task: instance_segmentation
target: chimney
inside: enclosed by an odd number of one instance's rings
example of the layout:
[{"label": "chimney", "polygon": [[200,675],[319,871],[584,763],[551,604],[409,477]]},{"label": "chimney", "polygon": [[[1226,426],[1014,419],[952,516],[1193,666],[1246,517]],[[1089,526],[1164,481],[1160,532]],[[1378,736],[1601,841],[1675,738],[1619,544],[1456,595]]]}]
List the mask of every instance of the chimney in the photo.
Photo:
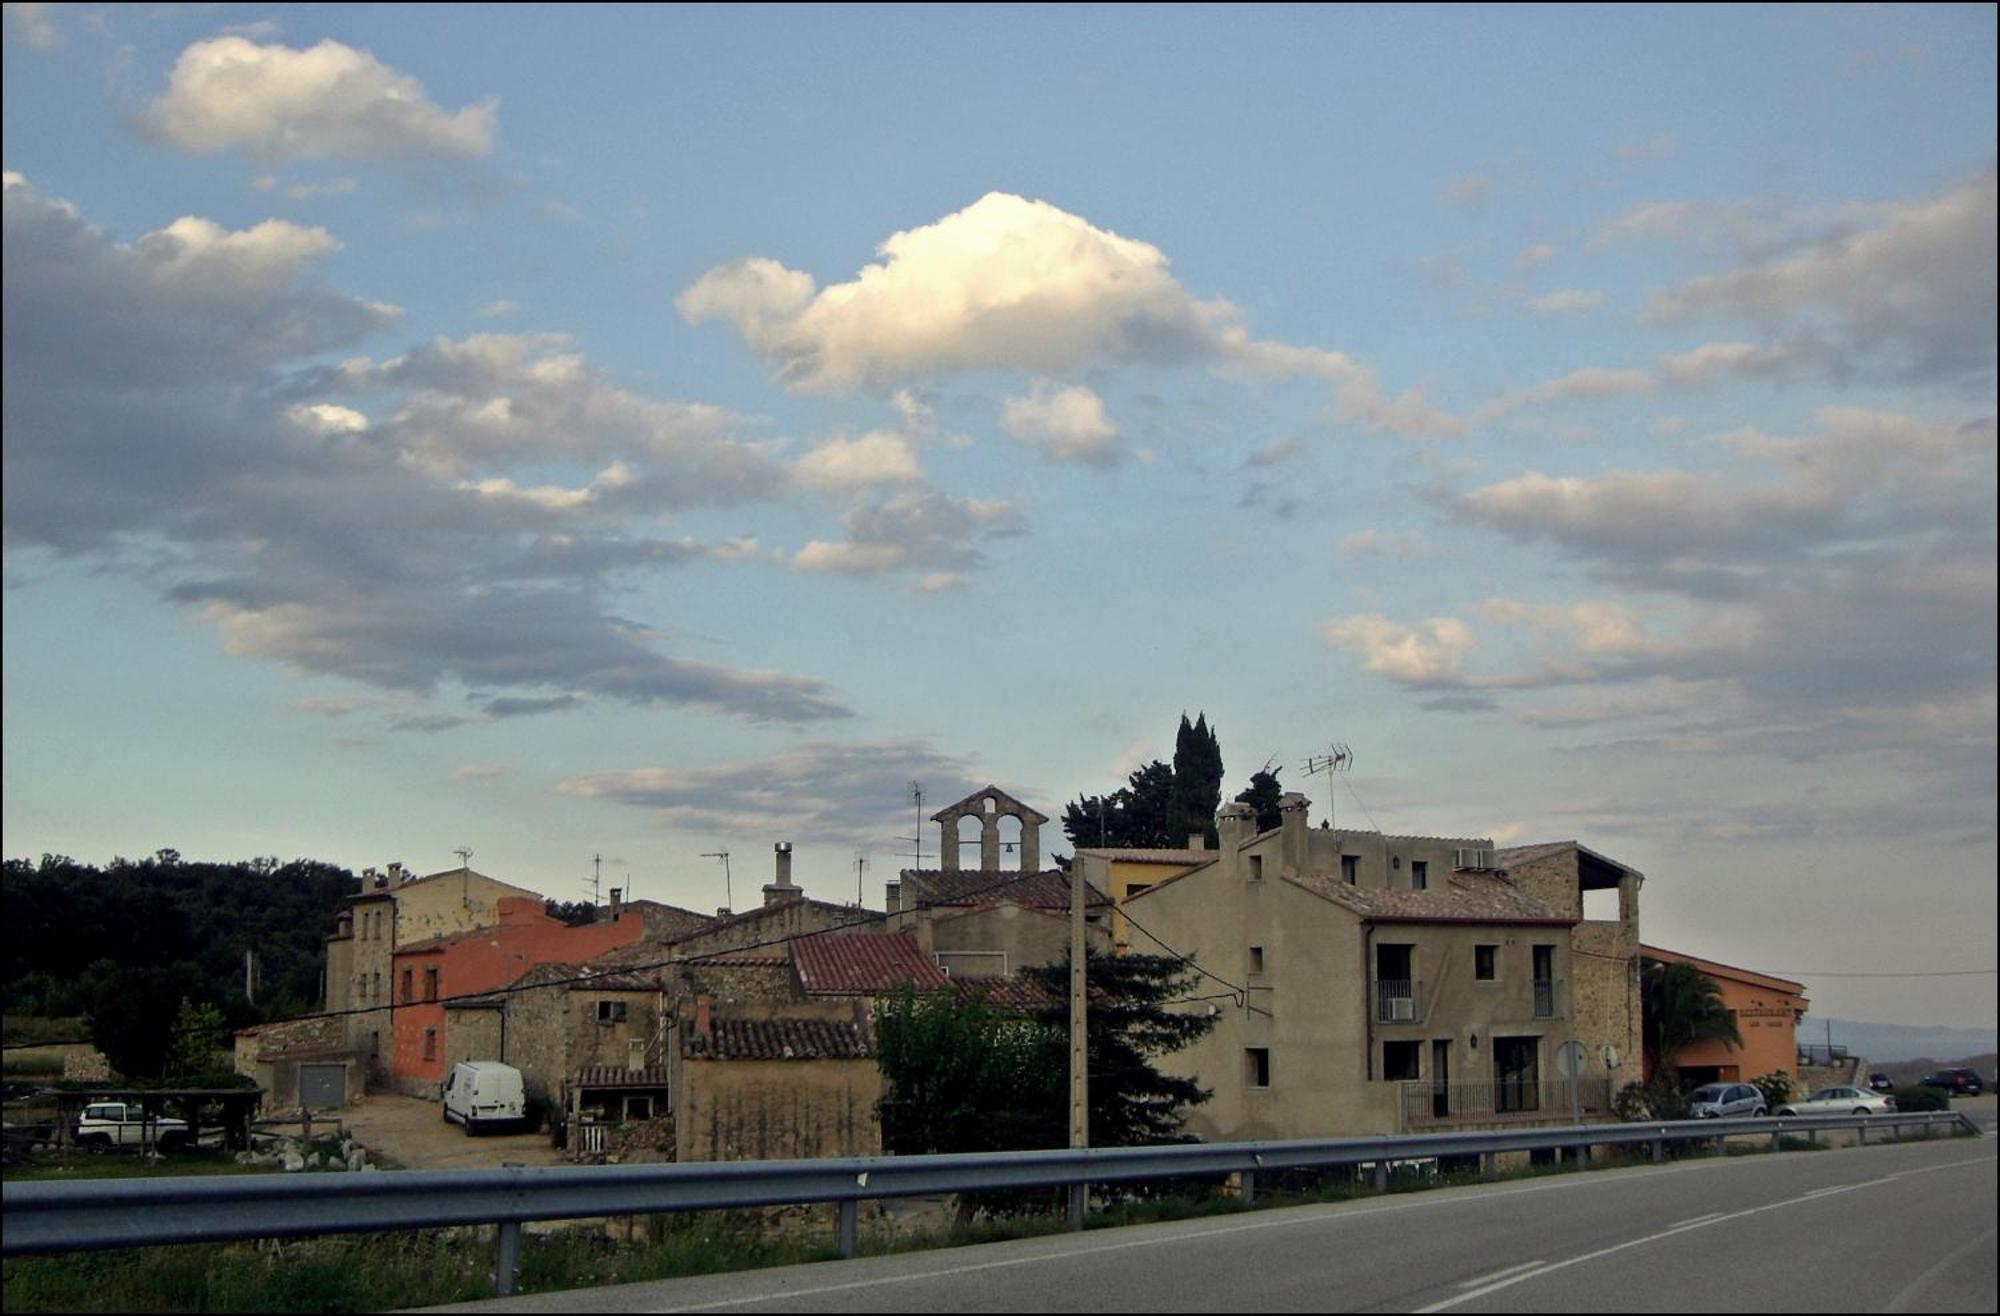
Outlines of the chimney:
[{"label": "chimney", "polygon": [[710,1040],[712,1027],[711,1012],[712,997],[704,993],[696,995],[694,1003],[694,1026],[697,1037],[705,1044]]},{"label": "chimney", "polygon": [[1233,864],[1235,855],[1241,844],[1255,834],[1255,812],[1248,804],[1233,801],[1223,805],[1217,812],[1217,827],[1219,835],[1219,846],[1226,864]]},{"label": "chimney", "polygon": [[722,906],[717,908],[716,916],[720,918],[728,918],[733,916],[732,911],[729,906]]},{"label": "chimney", "polygon": [[1186,848],[1193,851],[1202,851],[1205,847],[1205,832],[1197,831],[1189,834]]},{"label": "chimney", "polygon": [[885,908],[888,913],[897,913],[901,907],[901,889],[902,885],[900,881],[885,883]]},{"label": "chimney", "polygon": [[405,873],[404,866],[401,862],[391,862],[388,866],[388,875],[390,879],[398,883],[409,881],[409,876]]},{"label": "chimney", "polygon": [[615,923],[619,920],[621,911],[621,900],[623,892],[621,888],[613,887],[610,891],[610,920]]},{"label": "chimney", "polygon": [[803,895],[792,881],[792,845],[788,841],[774,844],[775,864],[775,881],[764,886],[764,903],[767,908],[798,899]]},{"label": "chimney", "polygon": [[1309,797],[1300,792],[1288,792],[1281,796],[1279,803],[1281,822],[1281,866],[1295,874],[1307,869]]}]

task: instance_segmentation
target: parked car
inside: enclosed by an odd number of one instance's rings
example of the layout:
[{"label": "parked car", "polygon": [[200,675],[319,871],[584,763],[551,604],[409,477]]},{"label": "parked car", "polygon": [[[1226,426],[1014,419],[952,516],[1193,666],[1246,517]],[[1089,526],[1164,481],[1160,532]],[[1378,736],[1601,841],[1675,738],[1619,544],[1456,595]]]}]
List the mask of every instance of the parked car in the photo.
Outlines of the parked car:
[{"label": "parked car", "polygon": [[1767,1103],[1759,1088],[1747,1083],[1712,1083],[1698,1088],[1689,1094],[1689,1115],[1694,1118],[1762,1117],[1768,1113]]},{"label": "parked car", "polygon": [[1892,1092],[1895,1086],[1894,1080],[1886,1073],[1874,1072],[1869,1075],[1868,1084],[1871,1089],[1877,1092]]},{"label": "parked car", "polygon": [[526,1117],[522,1074],[516,1067],[496,1062],[462,1062],[455,1065],[442,1093],[443,1118],[447,1122],[459,1122],[470,1136],[500,1124],[519,1125]]},{"label": "parked car", "polygon": [[184,1121],[163,1117],[148,1120],[138,1103],[100,1102],[87,1105],[73,1129],[73,1141],[80,1146],[118,1146],[141,1147],[147,1139],[147,1126],[151,1126],[150,1141],[162,1151],[172,1151],[188,1143],[188,1126]]},{"label": "parked car", "polygon": [[1947,1068],[1925,1076],[1919,1082],[1920,1086],[1945,1089],[1955,1095],[1978,1096],[1983,1092],[1983,1082],[1977,1072],[1969,1068]]},{"label": "parked car", "polygon": [[1897,1109],[1894,1097],[1855,1087],[1833,1087],[1814,1092],[1808,1097],[1787,1102],[1778,1107],[1776,1114],[1780,1116],[1827,1114],[1864,1114],[1892,1113]]}]

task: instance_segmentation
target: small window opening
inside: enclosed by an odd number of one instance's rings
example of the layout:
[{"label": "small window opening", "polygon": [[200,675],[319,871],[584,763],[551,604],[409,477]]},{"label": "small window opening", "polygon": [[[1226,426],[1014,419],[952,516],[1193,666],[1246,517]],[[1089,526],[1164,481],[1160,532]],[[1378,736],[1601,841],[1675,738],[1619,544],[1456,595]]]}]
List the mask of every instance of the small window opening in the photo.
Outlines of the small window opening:
[{"label": "small window opening", "polygon": [[425,994],[424,999],[428,1002],[437,1000],[439,993],[439,969],[435,966],[427,966],[424,971],[425,975]]},{"label": "small window opening", "polygon": [[1341,872],[1344,882],[1349,885],[1358,885],[1359,857],[1356,855],[1342,855],[1341,860]]},{"label": "small window opening", "polygon": [[1425,890],[1428,886],[1428,861],[1412,860],[1411,867],[1412,888],[1416,890]]},{"label": "small window opening", "polygon": [[1264,950],[1262,946],[1253,945],[1249,948],[1250,956],[1250,974],[1261,974],[1265,972],[1265,963]]},{"label": "small window opening", "polygon": [[1263,877],[1263,855],[1251,855],[1249,859],[1249,881],[1261,881]]},{"label": "small window opening", "polygon": [[1497,979],[1497,945],[1475,945],[1475,979],[1481,981],[1492,981]]},{"label": "small window opening", "polygon": [[1386,1081],[1413,1081],[1420,1077],[1419,1071],[1421,1043],[1416,1041],[1395,1041],[1383,1043],[1383,1076]]},{"label": "small window opening", "polygon": [[1245,1048],[1245,1081],[1248,1086],[1254,1088],[1268,1088],[1270,1084],[1270,1054],[1268,1048]]},{"label": "small window opening", "polygon": [[423,1059],[427,1061],[435,1060],[437,1053],[437,1034],[435,1028],[427,1028],[424,1033],[423,1046]]},{"label": "small window opening", "polygon": [[413,975],[413,969],[406,968],[402,971],[401,990],[400,995],[403,1003],[409,1003],[414,1000]]},{"label": "small window opening", "polygon": [[602,1023],[612,1023],[625,1022],[628,1017],[628,1003],[621,1000],[601,1000],[597,1003],[598,1009],[598,1021]]}]

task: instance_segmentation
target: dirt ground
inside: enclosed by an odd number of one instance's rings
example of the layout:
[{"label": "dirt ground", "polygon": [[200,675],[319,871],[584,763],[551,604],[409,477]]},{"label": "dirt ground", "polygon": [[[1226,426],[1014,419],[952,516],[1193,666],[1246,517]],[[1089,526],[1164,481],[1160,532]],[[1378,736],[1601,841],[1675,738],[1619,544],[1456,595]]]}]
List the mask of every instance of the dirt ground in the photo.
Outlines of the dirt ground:
[{"label": "dirt ground", "polygon": [[460,1125],[444,1123],[439,1102],[386,1093],[371,1093],[360,1103],[340,1110],[336,1118],[367,1150],[370,1161],[388,1169],[494,1168],[508,1161],[529,1165],[568,1164],[562,1152],[552,1147],[547,1134],[531,1132],[469,1136]]}]

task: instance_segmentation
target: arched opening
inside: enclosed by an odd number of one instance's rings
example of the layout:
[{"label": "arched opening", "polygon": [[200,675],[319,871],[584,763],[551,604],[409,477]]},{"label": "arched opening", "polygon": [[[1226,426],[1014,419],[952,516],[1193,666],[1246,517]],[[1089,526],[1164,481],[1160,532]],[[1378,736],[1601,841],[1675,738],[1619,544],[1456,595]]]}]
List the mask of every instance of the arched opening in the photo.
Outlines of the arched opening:
[{"label": "arched opening", "polygon": [[981,852],[982,824],[980,818],[975,815],[964,815],[957,820],[954,853],[959,869],[978,869],[981,865]]},{"label": "arched opening", "polygon": [[1000,818],[997,827],[1000,843],[999,868],[1007,871],[1019,870],[1022,866],[1024,855],[1020,844],[1023,828],[1022,820],[1016,815],[1009,814]]}]

